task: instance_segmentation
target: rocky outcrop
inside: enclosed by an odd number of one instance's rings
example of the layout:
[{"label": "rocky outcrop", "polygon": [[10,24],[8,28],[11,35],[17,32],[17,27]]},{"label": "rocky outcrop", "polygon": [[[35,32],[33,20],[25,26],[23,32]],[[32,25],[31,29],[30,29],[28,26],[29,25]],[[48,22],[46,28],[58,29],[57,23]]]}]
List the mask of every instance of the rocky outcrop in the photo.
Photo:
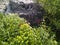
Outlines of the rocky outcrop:
[{"label": "rocky outcrop", "polygon": [[41,5],[37,3],[32,0],[30,0],[30,2],[27,0],[29,2],[26,2],[26,0],[21,1],[23,0],[10,0],[8,4],[3,4],[4,6],[4,8],[1,8],[2,7],[0,4],[1,7],[0,7],[1,9],[5,10],[2,12],[9,13],[17,13],[20,17],[24,18],[29,22],[31,23],[29,24],[39,24],[42,20],[44,14],[44,10]]}]

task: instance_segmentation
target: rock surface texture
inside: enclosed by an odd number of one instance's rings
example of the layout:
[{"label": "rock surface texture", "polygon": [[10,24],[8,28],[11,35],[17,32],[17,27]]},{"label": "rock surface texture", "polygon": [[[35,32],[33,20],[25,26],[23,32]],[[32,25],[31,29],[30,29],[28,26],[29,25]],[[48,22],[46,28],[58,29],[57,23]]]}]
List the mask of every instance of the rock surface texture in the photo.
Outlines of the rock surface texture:
[{"label": "rock surface texture", "polygon": [[[38,25],[42,20],[44,14],[44,10],[41,5],[36,2],[36,0],[10,0],[8,4],[5,4],[5,7],[2,9],[6,12],[4,13],[15,13],[19,14],[20,17],[24,18],[29,22],[30,22],[31,25]],[[1,7],[0,8],[2,7],[0,4]]]},{"label": "rock surface texture", "polygon": [[7,0],[0,0],[0,13],[4,13],[7,5],[9,4],[9,1]]}]

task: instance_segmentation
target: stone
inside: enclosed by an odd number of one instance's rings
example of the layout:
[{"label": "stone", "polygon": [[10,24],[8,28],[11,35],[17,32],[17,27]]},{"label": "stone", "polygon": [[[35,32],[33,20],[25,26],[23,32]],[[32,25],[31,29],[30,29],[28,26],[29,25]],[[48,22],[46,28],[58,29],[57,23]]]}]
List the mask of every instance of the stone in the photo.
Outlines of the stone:
[{"label": "stone", "polygon": [[8,5],[9,1],[7,0],[0,0],[0,13],[4,13],[5,10],[7,5]]},{"label": "stone", "polygon": [[[38,1],[34,0],[10,0],[8,4],[5,4],[5,6],[2,11],[4,10],[6,14],[11,13],[17,13],[20,17],[24,18],[29,22],[30,22],[31,25],[36,24],[38,25],[43,19],[43,16],[45,12],[41,5],[36,2]],[[1,7],[0,8],[2,7],[0,4]]]}]

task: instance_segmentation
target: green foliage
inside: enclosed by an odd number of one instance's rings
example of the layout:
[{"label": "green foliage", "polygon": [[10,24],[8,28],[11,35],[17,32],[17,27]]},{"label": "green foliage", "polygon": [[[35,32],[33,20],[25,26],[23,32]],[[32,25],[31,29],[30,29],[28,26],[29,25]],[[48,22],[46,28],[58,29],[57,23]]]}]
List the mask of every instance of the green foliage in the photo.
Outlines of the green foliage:
[{"label": "green foliage", "polygon": [[3,42],[5,42],[1,44],[5,45],[3,44],[6,42],[8,42],[8,39],[11,38],[11,39],[19,34],[20,33],[17,33],[19,29],[19,25],[25,23],[25,20],[21,18],[17,17],[19,16],[13,15],[6,15],[0,14],[0,41]]},{"label": "green foliage", "polygon": [[[59,22],[60,18],[60,15],[59,17],[60,13],[60,2],[59,4],[60,0],[38,0],[40,4],[41,2],[44,8],[47,13],[44,17],[46,20],[46,18],[51,22],[48,23],[46,23],[54,28],[56,27],[57,28],[55,29],[60,29],[60,20]],[[47,20],[46,22],[48,22]],[[53,27],[54,25],[55,27]]]},{"label": "green foliage", "polygon": [[[57,34],[60,29],[60,0],[38,0],[39,3],[41,3],[46,12],[45,17],[44,15],[45,22],[41,22],[44,24],[40,24],[42,25],[38,28],[33,28],[25,22],[27,21],[22,18],[18,17],[18,16],[13,14],[9,15],[0,14],[0,45],[55,45],[60,45],[60,40],[58,39],[59,40],[58,44],[57,43],[56,39],[55,38],[56,33],[55,35],[56,32],[52,32],[52,30],[57,31]],[[58,35],[57,39],[58,37],[59,37]]]},{"label": "green foliage", "polygon": [[[46,12],[46,15],[44,16],[45,22],[48,27],[51,27],[51,30],[53,30],[56,34],[55,35],[57,36],[57,40],[60,42],[60,39],[58,39],[60,34],[59,31],[60,32],[60,0],[38,0],[38,2],[41,3]],[[57,44],[60,45],[60,44]],[[57,34],[58,34],[58,35]]]},{"label": "green foliage", "polygon": [[[49,31],[46,31],[50,29],[47,29],[43,27],[39,27],[39,28],[33,28],[25,22],[25,20],[17,16],[17,15],[12,15],[12,14],[11,15],[3,15],[3,14],[0,14],[1,17],[0,17],[0,45],[57,45],[57,43],[56,40],[54,39],[54,35],[53,36],[52,35],[50,35]],[[2,17],[2,18],[1,18]]]}]

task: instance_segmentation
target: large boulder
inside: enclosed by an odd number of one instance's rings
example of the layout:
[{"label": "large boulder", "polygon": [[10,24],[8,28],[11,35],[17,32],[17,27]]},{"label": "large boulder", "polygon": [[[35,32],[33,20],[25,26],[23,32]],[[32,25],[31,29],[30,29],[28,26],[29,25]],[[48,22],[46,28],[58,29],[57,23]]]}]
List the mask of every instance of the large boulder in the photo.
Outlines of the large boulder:
[{"label": "large boulder", "polygon": [[8,5],[6,6],[5,13],[17,13],[20,17],[24,18],[29,22],[31,22],[29,23],[33,25],[34,23],[34,25],[37,24],[38,24],[42,21],[44,13],[44,9],[42,8],[41,4],[38,4],[36,0],[10,0]]}]

